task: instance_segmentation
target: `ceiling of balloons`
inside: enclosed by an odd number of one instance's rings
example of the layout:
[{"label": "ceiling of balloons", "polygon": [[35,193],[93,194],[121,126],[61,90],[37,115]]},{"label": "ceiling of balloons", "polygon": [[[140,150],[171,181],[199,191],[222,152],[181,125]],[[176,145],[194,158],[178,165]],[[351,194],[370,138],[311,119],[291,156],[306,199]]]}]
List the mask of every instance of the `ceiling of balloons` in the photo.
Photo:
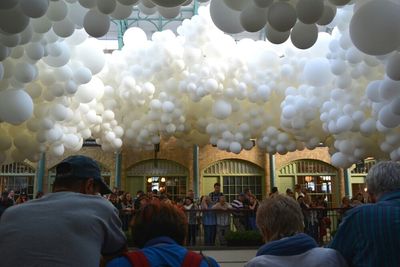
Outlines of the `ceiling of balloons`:
[{"label": "ceiling of balloons", "polygon": [[[244,149],[249,150],[255,145],[269,153],[285,153],[306,148],[312,149],[322,144],[328,147],[334,166],[345,167],[368,156],[400,160],[400,10],[400,0],[211,0],[207,6],[200,6],[197,15],[183,21],[175,33],[169,30],[155,33],[149,39],[141,28],[130,27],[123,36],[124,47],[109,54],[104,53],[97,39],[87,36],[102,37],[110,30],[110,19],[124,19],[130,16],[134,7],[147,15],[157,11],[166,18],[177,16],[184,5],[194,5],[187,0],[0,0],[0,163],[25,160],[38,161],[42,152],[60,156],[67,151],[79,151],[84,139],[95,138],[104,151],[117,151],[123,149],[153,149],[153,145],[175,136],[181,146],[213,144],[222,150],[238,153]],[[226,33],[255,32],[265,28],[266,41],[257,41],[246,38],[236,41]],[[321,25],[328,25],[331,33],[321,32]]]}]

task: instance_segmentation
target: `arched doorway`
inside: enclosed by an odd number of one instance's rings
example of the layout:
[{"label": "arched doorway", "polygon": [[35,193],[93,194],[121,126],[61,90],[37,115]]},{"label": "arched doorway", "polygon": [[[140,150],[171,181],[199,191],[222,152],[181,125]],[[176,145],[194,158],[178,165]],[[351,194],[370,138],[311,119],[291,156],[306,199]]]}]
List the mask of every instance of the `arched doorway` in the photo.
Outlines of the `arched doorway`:
[{"label": "arched doorway", "polygon": [[[100,168],[102,177],[108,186],[110,186],[111,171],[103,164],[100,162],[96,161]],[[48,192],[51,192],[55,178],[56,174],[56,165],[49,169],[48,174]]]},{"label": "arched doorway", "polygon": [[181,165],[171,160],[159,159],[155,160],[151,159],[140,162],[130,167],[127,171],[126,188],[124,189],[134,195],[135,195],[138,190],[142,190],[146,192],[156,189],[159,191],[164,191],[169,195],[170,199],[174,200],[177,198],[182,198],[186,196],[187,188],[188,169]]},{"label": "arched doorway", "polygon": [[239,193],[244,192],[244,190],[248,188],[258,199],[262,199],[263,189],[262,177],[264,177],[264,172],[262,168],[250,162],[237,159],[228,159],[224,160],[218,161],[205,168],[202,174],[202,191],[203,195],[208,194],[214,190],[213,186],[215,182],[220,182],[222,191],[226,197],[227,201],[231,202],[236,198]]},{"label": "arched doorway", "polygon": [[338,171],[334,166],[319,160],[304,159],[291,162],[279,169],[276,184],[280,193],[284,193],[287,188],[293,189],[295,184],[299,184],[303,188],[308,189],[309,194],[313,200],[321,196],[325,198],[328,203],[328,207],[337,206],[338,202],[339,189],[338,184]]},{"label": "arched doorway", "polygon": [[25,193],[28,195],[29,199],[33,199],[35,176],[36,172],[33,167],[23,162],[16,162],[9,164],[5,165],[1,165],[0,174],[0,184],[1,192],[13,190],[15,193],[15,199],[17,199],[21,193]]}]

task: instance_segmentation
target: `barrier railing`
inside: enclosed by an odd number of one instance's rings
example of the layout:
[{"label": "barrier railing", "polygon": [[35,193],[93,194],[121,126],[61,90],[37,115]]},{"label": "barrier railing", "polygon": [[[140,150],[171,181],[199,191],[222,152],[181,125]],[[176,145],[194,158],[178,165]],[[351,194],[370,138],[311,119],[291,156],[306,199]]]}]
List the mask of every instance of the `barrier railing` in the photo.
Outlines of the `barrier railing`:
[{"label": "barrier railing", "polygon": [[[256,214],[254,210],[246,209],[235,210],[235,209],[224,210],[206,209],[208,210],[196,209],[191,210],[184,210],[189,222],[186,245],[193,247],[223,247],[230,246],[255,247],[262,244],[262,240],[255,223]],[[349,209],[335,208],[311,208],[303,210],[305,228],[304,232],[314,238],[321,246],[330,242],[332,239],[344,214]],[[133,214],[121,213],[120,217],[123,223],[124,230],[126,230]]]}]

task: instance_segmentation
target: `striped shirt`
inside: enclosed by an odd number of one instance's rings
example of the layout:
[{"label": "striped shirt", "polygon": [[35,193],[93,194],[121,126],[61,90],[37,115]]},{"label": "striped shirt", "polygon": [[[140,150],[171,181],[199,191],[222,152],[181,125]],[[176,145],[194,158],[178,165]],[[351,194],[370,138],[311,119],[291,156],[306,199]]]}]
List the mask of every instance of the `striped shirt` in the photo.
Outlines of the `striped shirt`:
[{"label": "striped shirt", "polygon": [[384,194],[376,204],[361,205],[348,211],[333,240],[328,246],[339,251],[351,266],[360,267],[400,267],[400,190]]}]

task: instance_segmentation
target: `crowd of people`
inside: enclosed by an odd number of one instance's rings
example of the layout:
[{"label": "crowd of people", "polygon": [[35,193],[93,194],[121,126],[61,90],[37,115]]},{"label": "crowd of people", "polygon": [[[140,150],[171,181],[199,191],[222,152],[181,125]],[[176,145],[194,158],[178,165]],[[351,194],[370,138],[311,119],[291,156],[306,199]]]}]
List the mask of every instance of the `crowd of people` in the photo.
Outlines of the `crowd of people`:
[{"label": "crowd of people", "polygon": [[[155,191],[147,193],[139,190],[134,197],[128,192],[122,192],[115,188],[111,191],[101,177],[100,169],[95,161],[85,156],[71,156],[57,165],[53,192],[29,201],[20,193],[21,202],[14,200],[14,192],[3,192],[1,197],[2,215],[0,219],[0,266],[105,266],[110,267],[123,266],[220,266],[213,258],[190,251],[186,247],[195,246],[201,225],[205,245],[226,244],[225,236],[233,224],[236,231],[253,230],[258,229],[265,242],[256,255],[246,266],[306,266],[400,266],[400,259],[397,254],[400,244],[397,233],[400,233],[400,164],[393,162],[380,162],[371,169],[366,178],[370,204],[359,205],[365,201],[358,194],[354,201],[344,198],[342,206],[350,209],[342,214],[340,227],[327,248],[323,248],[310,232],[316,230],[312,228],[312,219],[322,230],[321,223],[329,224],[325,219],[326,200],[322,198],[311,199],[300,185],[282,195],[274,187],[268,198],[260,203],[248,188],[229,204],[218,183],[214,183],[214,191],[197,199],[191,189],[183,199],[172,200],[166,194]],[[131,230],[136,250],[128,252],[125,231]]]}]

